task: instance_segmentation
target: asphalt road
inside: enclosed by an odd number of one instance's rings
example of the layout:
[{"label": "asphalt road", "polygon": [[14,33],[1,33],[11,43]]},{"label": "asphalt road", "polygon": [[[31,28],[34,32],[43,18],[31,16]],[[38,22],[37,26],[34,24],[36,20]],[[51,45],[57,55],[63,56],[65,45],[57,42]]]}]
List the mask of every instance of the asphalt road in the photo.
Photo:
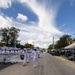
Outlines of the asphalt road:
[{"label": "asphalt road", "polygon": [[75,75],[75,63],[65,59],[61,57],[53,56],[49,55],[51,54],[46,53],[42,53],[41,56],[41,58],[39,58],[39,66],[36,68],[31,67],[33,66],[33,62],[32,64],[33,61],[32,60],[25,66],[22,65],[22,63],[19,63],[9,66],[8,67],[1,70],[0,71],[0,75]]}]

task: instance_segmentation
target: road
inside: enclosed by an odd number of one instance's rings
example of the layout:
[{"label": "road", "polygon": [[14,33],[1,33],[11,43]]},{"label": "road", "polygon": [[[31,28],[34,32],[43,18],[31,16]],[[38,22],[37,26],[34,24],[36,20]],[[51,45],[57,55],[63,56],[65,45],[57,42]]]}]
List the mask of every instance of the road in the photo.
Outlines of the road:
[{"label": "road", "polygon": [[75,75],[75,63],[71,61],[65,59],[61,57],[53,56],[49,55],[51,54],[46,53],[42,53],[40,58],[39,59],[39,66],[36,68],[31,67],[33,66],[33,62],[32,64],[33,61],[32,60],[25,66],[22,65],[22,63],[18,63],[7,67],[7,68],[0,70],[0,75]]}]

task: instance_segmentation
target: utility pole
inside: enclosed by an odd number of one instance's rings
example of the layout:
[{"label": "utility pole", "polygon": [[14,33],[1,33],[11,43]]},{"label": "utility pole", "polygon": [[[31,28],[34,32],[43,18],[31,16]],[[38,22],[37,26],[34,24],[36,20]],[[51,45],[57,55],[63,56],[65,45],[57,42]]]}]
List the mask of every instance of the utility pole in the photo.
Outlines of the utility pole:
[{"label": "utility pole", "polygon": [[34,45],[34,40],[33,42],[33,47]]},{"label": "utility pole", "polygon": [[54,48],[54,35],[53,37],[53,50]]}]

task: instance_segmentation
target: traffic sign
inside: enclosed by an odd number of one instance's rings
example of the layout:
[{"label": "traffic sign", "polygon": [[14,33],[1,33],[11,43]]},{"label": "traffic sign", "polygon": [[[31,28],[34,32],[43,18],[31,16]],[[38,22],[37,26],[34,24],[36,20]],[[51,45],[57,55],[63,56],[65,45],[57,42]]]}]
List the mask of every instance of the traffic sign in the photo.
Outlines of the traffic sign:
[{"label": "traffic sign", "polygon": [[75,43],[74,42],[72,39],[67,43],[71,44]]}]

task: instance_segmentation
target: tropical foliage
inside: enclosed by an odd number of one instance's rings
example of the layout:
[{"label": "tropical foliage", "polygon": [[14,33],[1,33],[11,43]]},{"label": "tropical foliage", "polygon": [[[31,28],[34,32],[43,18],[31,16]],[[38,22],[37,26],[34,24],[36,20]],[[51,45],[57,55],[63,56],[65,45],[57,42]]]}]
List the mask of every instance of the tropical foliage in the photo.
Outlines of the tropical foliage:
[{"label": "tropical foliage", "polygon": [[10,45],[14,46],[16,44],[20,41],[18,40],[17,40],[19,36],[19,32],[20,30],[14,27],[10,27],[12,28],[3,28],[0,30],[2,35],[2,39],[1,42],[5,43],[7,46]]}]

